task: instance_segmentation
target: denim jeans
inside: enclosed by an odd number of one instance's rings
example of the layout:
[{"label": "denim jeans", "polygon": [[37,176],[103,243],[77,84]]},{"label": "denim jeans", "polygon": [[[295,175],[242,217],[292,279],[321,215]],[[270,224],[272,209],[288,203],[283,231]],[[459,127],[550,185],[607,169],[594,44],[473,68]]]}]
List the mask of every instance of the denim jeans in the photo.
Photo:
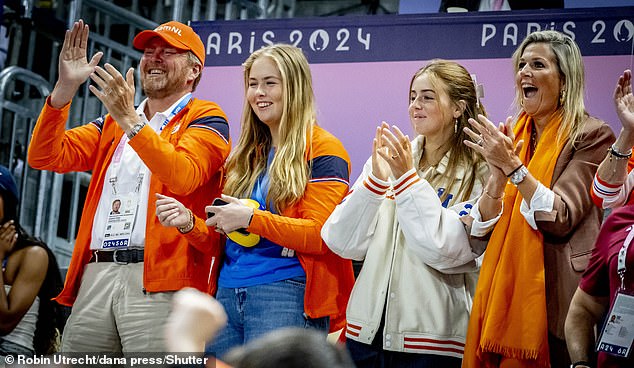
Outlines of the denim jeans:
[{"label": "denim jeans", "polygon": [[33,357],[35,353],[34,351],[24,346],[5,340],[0,337],[0,367],[4,367],[5,361],[5,357],[10,355],[17,358],[17,355],[22,355],[28,357]]},{"label": "denim jeans", "polygon": [[221,357],[233,347],[240,346],[271,331],[285,327],[294,327],[313,328],[323,331],[325,339],[329,328],[329,316],[312,319],[307,317],[304,312],[305,278],[301,277],[271,283],[241,288],[218,288],[216,298],[224,307],[228,316],[228,322],[226,328],[220,331],[214,341],[207,345],[205,354]]}]

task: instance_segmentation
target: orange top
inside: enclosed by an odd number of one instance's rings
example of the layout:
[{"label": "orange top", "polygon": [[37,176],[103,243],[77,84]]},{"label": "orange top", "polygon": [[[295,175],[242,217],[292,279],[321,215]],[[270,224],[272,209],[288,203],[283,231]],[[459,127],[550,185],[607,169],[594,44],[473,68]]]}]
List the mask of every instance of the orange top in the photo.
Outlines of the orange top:
[{"label": "orange top", "polygon": [[[468,329],[463,361],[464,368],[497,367],[501,360],[510,359],[517,360],[508,366],[519,367],[549,367],[548,329],[546,300],[544,254],[544,237],[540,231],[532,229],[521,213],[520,208],[523,198],[515,185],[506,185],[504,196],[504,210],[491,235],[481,268],[475,293]],[[557,141],[556,137],[562,118],[553,118],[545,128],[535,150],[535,155],[531,159],[527,144],[523,146],[518,156],[534,177],[549,189],[557,161],[563,148],[563,144],[551,144]],[[515,141],[529,142],[534,124],[531,117],[522,112],[514,129]]]},{"label": "orange top", "polygon": [[[328,175],[327,171],[310,178],[302,199],[278,215],[265,211],[256,209],[248,231],[260,235],[281,246],[295,250],[306,274],[306,285],[304,301],[304,308],[307,315],[312,318],[331,316],[330,331],[337,331],[345,326],[345,312],[354,281],[354,275],[351,261],[342,258],[332,252],[321,238],[321,228],[336,206],[344,198],[349,188],[348,177],[344,180],[336,175]],[[308,148],[307,159],[314,162],[318,159],[344,159],[350,173],[350,159],[345,149],[339,140],[319,126],[313,126],[312,147]]]},{"label": "orange top", "polygon": [[[151,172],[144,258],[144,288],[149,292],[172,291],[189,286],[207,292],[214,291],[219,262],[211,260],[220,255],[219,236],[215,233],[207,232],[204,223],[197,221],[191,235],[185,239],[176,228],[162,226],[155,215],[155,193],[160,193],[174,197],[200,217],[204,217],[204,206],[210,199],[220,195],[223,175],[222,167],[230,151],[229,131],[226,116],[219,106],[212,102],[192,99],[165,127],[159,135],[146,125],[129,143],[144,162]],[[65,123],[69,115],[70,103],[60,109],[53,108],[47,99],[36,124],[28,152],[28,164],[35,168],[63,173],[74,171],[92,171],[92,176],[88,189],[73,253],[63,290],[56,299],[61,304],[71,306],[76,299],[85,266],[91,258],[90,244],[93,221],[104,183],[106,172],[116,147],[124,132],[109,115],[82,126],[65,131]]]},{"label": "orange top", "polygon": [[[305,313],[312,318],[331,316],[330,331],[337,331],[345,326],[345,312],[354,281],[354,275],[351,262],[336,255],[327,247],[321,237],[321,229],[326,220],[347,193],[349,186],[350,159],[345,149],[339,140],[319,126],[314,126],[311,148],[307,153],[307,160],[320,166],[319,170],[314,169],[303,196],[296,204],[288,208],[279,215],[263,210],[254,209],[254,215],[247,230],[251,233],[261,236],[279,245],[296,251],[300,262],[306,274],[306,286],[304,300]],[[341,165],[325,164],[329,159],[344,165],[345,179],[338,169]],[[203,223],[198,218],[196,223]],[[208,231],[208,227],[201,230]]]}]

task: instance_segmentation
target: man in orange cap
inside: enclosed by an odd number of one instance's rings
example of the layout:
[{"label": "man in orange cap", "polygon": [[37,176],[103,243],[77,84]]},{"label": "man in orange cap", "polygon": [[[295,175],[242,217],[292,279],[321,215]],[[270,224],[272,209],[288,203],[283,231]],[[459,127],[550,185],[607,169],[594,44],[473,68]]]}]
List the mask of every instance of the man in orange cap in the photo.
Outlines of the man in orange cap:
[{"label": "man in orange cap", "polygon": [[[134,47],[143,51],[139,66],[142,87],[146,97],[137,108],[134,104],[135,88],[133,67],[123,75],[110,64],[98,66],[103,53],[99,52],[87,60],[88,26],[80,20],[66,33],[59,59],[59,78],[41,113],[33,133],[28,155],[29,164],[34,168],[62,172],[91,170],[92,174],[64,290],[56,299],[62,304],[74,306],[63,335],[62,350],[68,352],[139,352],[164,351],[163,330],[173,292],[188,286],[207,292],[213,292],[219,246],[218,233],[205,231],[205,224],[189,212],[190,221],[184,228],[163,227],[154,215],[156,194],[164,194],[178,198],[200,218],[204,218],[204,204],[221,194],[222,166],[230,151],[229,130],[226,116],[216,103],[194,99],[192,95],[204,67],[205,51],[202,41],[190,27],[174,21],[138,34],[134,41]],[[65,131],[71,101],[79,88],[90,77],[94,84],[88,87],[109,112],[87,124]],[[111,203],[118,200],[121,204],[119,214],[110,215]]]}]

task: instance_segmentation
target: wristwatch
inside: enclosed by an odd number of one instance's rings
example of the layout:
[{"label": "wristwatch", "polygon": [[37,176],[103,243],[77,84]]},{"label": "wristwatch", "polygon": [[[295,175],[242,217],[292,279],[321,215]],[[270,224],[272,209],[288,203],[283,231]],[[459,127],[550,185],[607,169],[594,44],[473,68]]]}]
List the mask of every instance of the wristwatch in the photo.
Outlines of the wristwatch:
[{"label": "wristwatch", "polygon": [[131,140],[134,136],[138,134],[138,132],[147,124],[144,122],[140,122],[136,124],[130,129],[130,130],[126,132],[127,137]]},{"label": "wristwatch", "polygon": [[516,186],[518,185],[524,180],[528,173],[528,169],[523,165],[522,165],[512,173],[509,178],[512,184]]}]

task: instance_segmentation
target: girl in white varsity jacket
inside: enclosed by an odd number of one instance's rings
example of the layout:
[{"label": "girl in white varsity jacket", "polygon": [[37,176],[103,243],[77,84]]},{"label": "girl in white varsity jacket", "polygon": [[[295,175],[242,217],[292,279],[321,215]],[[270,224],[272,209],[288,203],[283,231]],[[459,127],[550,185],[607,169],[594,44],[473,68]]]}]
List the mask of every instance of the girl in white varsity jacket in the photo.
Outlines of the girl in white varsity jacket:
[{"label": "girl in white varsity jacket", "polygon": [[384,123],[377,128],[372,157],[368,160],[360,177],[344,200],[331,215],[322,229],[322,237],[332,251],[345,258],[364,261],[347,306],[347,346],[358,367],[460,367],[471,304],[479,267],[478,259],[485,249],[472,249],[469,236],[483,236],[497,219],[483,223],[468,217],[481,193],[489,170],[480,156],[475,156],[462,142],[468,138],[463,131],[469,119],[484,113],[476,92],[477,87],[465,68],[453,61],[435,60],[417,71],[410,83],[409,115],[417,137],[412,141],[395,126],[391,127]]}]

